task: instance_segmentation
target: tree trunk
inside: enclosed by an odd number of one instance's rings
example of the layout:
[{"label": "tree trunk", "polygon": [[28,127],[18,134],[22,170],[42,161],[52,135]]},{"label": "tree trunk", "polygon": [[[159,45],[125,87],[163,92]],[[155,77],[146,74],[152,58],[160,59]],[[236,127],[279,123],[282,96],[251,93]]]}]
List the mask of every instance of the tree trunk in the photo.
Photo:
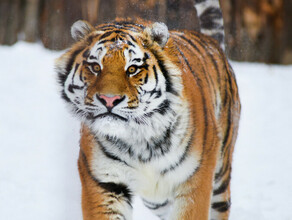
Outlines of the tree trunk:
[{"label": "tree trunk", "polygon": [[284,20],[283,16],[284,8],[284,4],[283,0],[260,0],[256,1],[252,0],[221,0],[221,5],[222,5],[225,24],[225,29],[229,54],[232,59],[244,61],[254,61],[272,63],[280,63],[284,61],[282,59],[284,46],[283,38],[286,33],[284,31]]},{"label": "tree trunk", "polygon": [[0,18],[0,43],[5,44],[11,45],[15,43],[16,42],[18,38],[18,34],[20,33],[22,24],[23,12],[23,7],[22,0],[1,0],[0,5],[0,13],[1,11]]},{"label": "tree trunk", "polygon": [[34,42],[38,40],[38,36],[39,18],[39,11],[40,1],[38,0],[27,0],[27,2],[25,6],[24,19],[24,34],[25,38],[24,39],[29,42]]}]

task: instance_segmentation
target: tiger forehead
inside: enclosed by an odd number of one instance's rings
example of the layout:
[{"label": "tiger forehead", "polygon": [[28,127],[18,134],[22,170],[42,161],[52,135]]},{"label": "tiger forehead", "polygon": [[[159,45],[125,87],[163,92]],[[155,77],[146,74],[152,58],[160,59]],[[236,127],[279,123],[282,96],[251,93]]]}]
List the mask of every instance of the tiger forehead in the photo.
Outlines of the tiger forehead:
[{"label": "tiger forehead", "polygon": [[83,57],[86,59],[100,60],[98,61],[103,62],[107,59],[112,60],[112,56],[113,57],[129,61],[135,58],[141,58],[137,60],[142,60],[144,52],[143,46],[139,38],[133,36],[133,34],[129,33],[119,30],[110,31],[104,32],[95,36],[95,40],[91,44],[89,50],[85,51]]},{"label": "tiger forehead", "polygon": [[129,46],[135,47],[138,43],[137,39],[133,36],[133,33],[127,32],[120,30],[116,29],[118,30],[113,30],[107,31],[99,35],[98,34],[97,40],[98,44],[102,44],[110,49],[123,49],[131,47]]}]

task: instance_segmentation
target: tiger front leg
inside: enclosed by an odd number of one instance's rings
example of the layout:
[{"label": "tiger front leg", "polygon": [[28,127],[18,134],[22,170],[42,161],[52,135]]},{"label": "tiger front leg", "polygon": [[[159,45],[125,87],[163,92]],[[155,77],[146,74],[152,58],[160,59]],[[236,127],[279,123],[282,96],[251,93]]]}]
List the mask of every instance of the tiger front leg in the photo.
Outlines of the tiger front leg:
[{"label": "tiger front leg", "polygon": [[112,182],[99,182],[91,173],[84,153],[80,152],[78,163],[79,168],[79,172],[82,185],[82,204],[83,220],[132,220],[132,214],[131,195],[127,187],[123,184],[116,184]]},{"label": "tiger front leg", "polygon": [[210,207],[212,194],[213,190],[212,191],[213,185],[213,173],[214,165],[210,166],[202,164],[201,166],[189,180],[181,185],[178,190],[177,195],[174,202],[173,211],[170,216],[170,220],[210,220]]}]

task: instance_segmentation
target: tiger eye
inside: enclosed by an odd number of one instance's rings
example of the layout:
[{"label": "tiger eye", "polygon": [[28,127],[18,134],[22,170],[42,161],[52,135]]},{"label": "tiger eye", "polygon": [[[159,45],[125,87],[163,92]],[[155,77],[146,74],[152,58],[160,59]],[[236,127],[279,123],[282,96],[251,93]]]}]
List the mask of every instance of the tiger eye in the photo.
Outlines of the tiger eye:
[{"label": "tiger eye", "polygon": [[136,72],[137,68],[136,66],[130,66],[128,69],[128,73],[132,74]]},{"label": "tiger eye", "polygon": [[96,63],[93,63],[91,66],[92,70],[97,73],[101,70],[100,65]]}]

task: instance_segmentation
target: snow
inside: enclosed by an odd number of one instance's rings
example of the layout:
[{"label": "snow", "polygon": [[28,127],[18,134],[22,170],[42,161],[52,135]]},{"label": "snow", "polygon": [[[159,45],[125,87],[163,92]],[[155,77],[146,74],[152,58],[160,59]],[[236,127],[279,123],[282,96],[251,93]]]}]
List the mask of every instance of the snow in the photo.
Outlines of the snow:
[{"label": "snow", "polygon": [[[0,187],[0,219],[23,220],[39,219],[46,220],[77,220],[82,218],[80,201],[81,189],[77,168],[77,160],[79,148],[79,122],[69,114],[63,102],[59,96],[53,66],[54,59],[62,53],[45,50],[41,45],[21,42],[11,47],[5,46],[0,46],[1,71],[0,90]],[[271,220],[278,219],[285,220],[292,219],[289,208],[292,204],[292,191],[289,186],[292,179],[292,162],[291,158],[292,152],[290,137],[292,130],[292,66],[282,66],[232,62],[237,77],[242,103],[242,115],[238,139],[234,155],[232,182],[232,199],[231,220]],[[137,198],[134,205],[134,219],[157,220],[142,204]]]}]

